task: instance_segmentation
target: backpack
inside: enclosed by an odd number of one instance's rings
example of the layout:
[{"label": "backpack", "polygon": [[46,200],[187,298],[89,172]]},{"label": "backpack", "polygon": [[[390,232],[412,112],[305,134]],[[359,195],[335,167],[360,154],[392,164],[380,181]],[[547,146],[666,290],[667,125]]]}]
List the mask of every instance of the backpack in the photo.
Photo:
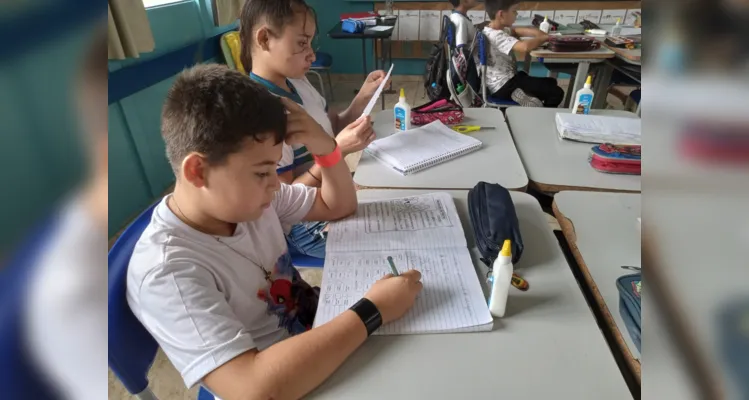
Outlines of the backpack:
[{"label": "backpack", "polygon": [[446,60],[444,46],[448,29],[454,29],[449,17],[445,16],[443,18],[439,43],[433,45],[430,55],[426,63],[426,69],[424,75],[424,85],[426,93],[430,100],[446,99],[450,97],[450,93],[446,81],[446,74],[448,65],[448,61]]}]

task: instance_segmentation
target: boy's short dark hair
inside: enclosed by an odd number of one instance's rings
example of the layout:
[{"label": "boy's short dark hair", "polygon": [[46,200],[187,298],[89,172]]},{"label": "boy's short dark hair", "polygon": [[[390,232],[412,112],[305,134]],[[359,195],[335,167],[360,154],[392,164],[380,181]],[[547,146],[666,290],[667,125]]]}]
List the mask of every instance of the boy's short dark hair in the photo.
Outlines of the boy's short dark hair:
[{"label": "boy's short dark hair", "polygon": [[507,11],[511,7],[516,4],[520,3],[520,0],[486,0],[485,4],[485,8],[490,19],[494,19],[498,11]]},{"label": "boy's short dark hair", "polygon": [[272,138],[277,145],[284,139],[287,121],[285,108],[279,99],[247,76],[223,65],[213,64],[195,66],[180,73],[168,93],[162,111],[161,132],[166,145],[166,154],[178,178],[182,160],[192,152],[198,152],[206,156],[209,163],[220,164],[231,154],[239,151],[245,139],[250,138],[258,142]]},{"label": "boy's short dark hair", "polygon": [[449,1],[454,7],[458,7],[460,4],[460,0],[449,0]]}]

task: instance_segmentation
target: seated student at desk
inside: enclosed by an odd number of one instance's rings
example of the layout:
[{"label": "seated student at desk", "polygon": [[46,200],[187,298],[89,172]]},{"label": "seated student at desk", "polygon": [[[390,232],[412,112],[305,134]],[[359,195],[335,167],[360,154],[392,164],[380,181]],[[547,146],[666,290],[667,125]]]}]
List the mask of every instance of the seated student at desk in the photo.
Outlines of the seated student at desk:
[{"label": "seated student at desk", "polygon": [[[251,70],[250,77],[264,86],[275,95],[290,99],[302,106],[308,115],[299,120],[290,121],[291,124],[318,124],[329,136],[334,136],[344,156],[364,149],[375,137],[369,117],[359,119],[364,109],[385,76],[384,71],[374,71],[367,77],[358,94],[346,110],[340,113],[329,111],[325,100],[310,83],[305,76],[315,59],[315,51],[311,43],[317,30],[315,11],[302,0],[254,0],[245,2],[240,18],[241,58],[243,66]],[[278,165],[278,173],[282,182],[289,184],[298,183],[318,188],[322,183],[321,169],[313,163],[309,151],[302,145],[285,145],[282,158]],[[326,232],[327,221],[296,224],[286,237],[289,246],[299,253],[318,258],[325,258]]]},{"label": "seated student at desk", "polygon": [[[485,7],[492,22],[482,30],[489,43],[489,55],[487,62],[486,84],[493,97],[514,101],[523,106],[556,108],[564,99],[564,92],[557,84],[556,78],[549,78],[532,77],[523,71],[517,72],[516,63],[512,56],[513,51],[527,53],[539,47],[548,40],[548,35],[535,28],[511,27],[517,17],[519,0],[486,0]],[[530,39],[519,40],[518,36],[531,37]]]},{"label": "seated student at desk", "polygon": [[[201,383],[222,399],[295,399],[304,396],[331,375],[380,325],[400,318],[411,307],[422,286],[417,270],[378,280],[358,303],[326,324],[311,330],[319,299],[319,289],[310,287],[291,263],[283,229],[301,221],[335,220],[353,213],[357,206],[356,193],[350,172],[335,141],[319,125],[287,123],[287,112],[291,121],[299,121],[306,112],[291,100],[276,97],[242,73],[217,64],[203,64],[180,73],[169,92],[162,111],[162,132],[168,157],[176,176],[175,189],[154,208],[153,217],[136,244],[127,271],[127,301],[132,310],[182,376],[187,388]],[[319,188],[279,183],[276,168],[284,143],[305,145],[314,158],[323,179]]]}]

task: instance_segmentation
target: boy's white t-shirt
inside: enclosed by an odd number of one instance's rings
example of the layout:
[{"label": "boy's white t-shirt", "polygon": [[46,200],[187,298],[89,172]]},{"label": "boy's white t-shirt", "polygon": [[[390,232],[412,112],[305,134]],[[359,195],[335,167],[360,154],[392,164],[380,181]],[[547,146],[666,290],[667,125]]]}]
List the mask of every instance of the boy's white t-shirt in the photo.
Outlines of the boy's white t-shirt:
[{"label": "boy's white t-shirt", "polygon": [[[287,79],[289,85],[294,92],[290,93],[278,87],[272,83],[256,76],[251,76],[257,81],[264,85],[274,94],[292,99],[301,105],[305,110],[331,137],[335,136],[331,122],[328,116],[328,107],[325,99],[311,84],[306,77],[299,79]],[[284,143],[282,153],[282,157],[278,165],[277,172],[282,173],[290,170],[294,170],[294,178],[306,172],[314,163],[312,156],[303,145],[298,145],[290,146]]]},{"label": "boy's white t-shirt", "polygon": [[[291,335],[303,332],[311,327],[317,305],[316,295],[302,279],[291,263],[284,234],[290,226],[301,221],[313,206],[317,189],[299,185],[282,184],[271,205],[258,220],[238,224],[232,237],[217,237],[197,231],[180,220],[166,205],[168,195],[155,208],[150,222],[134,248],[127,274],[127,300],[134,314],[152,335],[181,375],[188,388],[203,380],[204,376],[235,357],[254,348],[262,350]],[[272,273],[272,284],[266,281],[258,263]]]},{"label": "boy's white t-shirt", "polygon": [[471,20],[465,15],[457,11],[453,11],[450,15],[450,19],[455,27],[455,38],[456,46],[469,46],[471,45],[476,34],[476,29]]},{"label": "boy's white t-shirt", "polygon": [[497,30],[487,26],[482,30],[489,43],[488,50],[486,80],[487,87],[491,93],[495,93],[501,89],[511,78],[515,76],[517,67],[512,49],[514,45],[518,42],[518,39],[510,35],[509,28],[502,30]]}]

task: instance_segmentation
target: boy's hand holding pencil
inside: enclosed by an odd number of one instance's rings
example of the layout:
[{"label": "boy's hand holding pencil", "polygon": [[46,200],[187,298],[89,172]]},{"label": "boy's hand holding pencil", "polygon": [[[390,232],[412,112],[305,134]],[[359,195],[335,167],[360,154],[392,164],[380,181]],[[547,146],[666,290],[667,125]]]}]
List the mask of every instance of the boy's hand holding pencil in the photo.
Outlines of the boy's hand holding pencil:
[{"label": "boy's hand holding pencil", "polygon": [[399,319],[412,307],[416,297],[423,287],[421,280],[421,273],[416,270],[409,270],[402,273],[399,273],[395,266],[391,257],[387,258],[392,272],[376,282],[364,296],[374,304],[380,312],[384,324]]}]

